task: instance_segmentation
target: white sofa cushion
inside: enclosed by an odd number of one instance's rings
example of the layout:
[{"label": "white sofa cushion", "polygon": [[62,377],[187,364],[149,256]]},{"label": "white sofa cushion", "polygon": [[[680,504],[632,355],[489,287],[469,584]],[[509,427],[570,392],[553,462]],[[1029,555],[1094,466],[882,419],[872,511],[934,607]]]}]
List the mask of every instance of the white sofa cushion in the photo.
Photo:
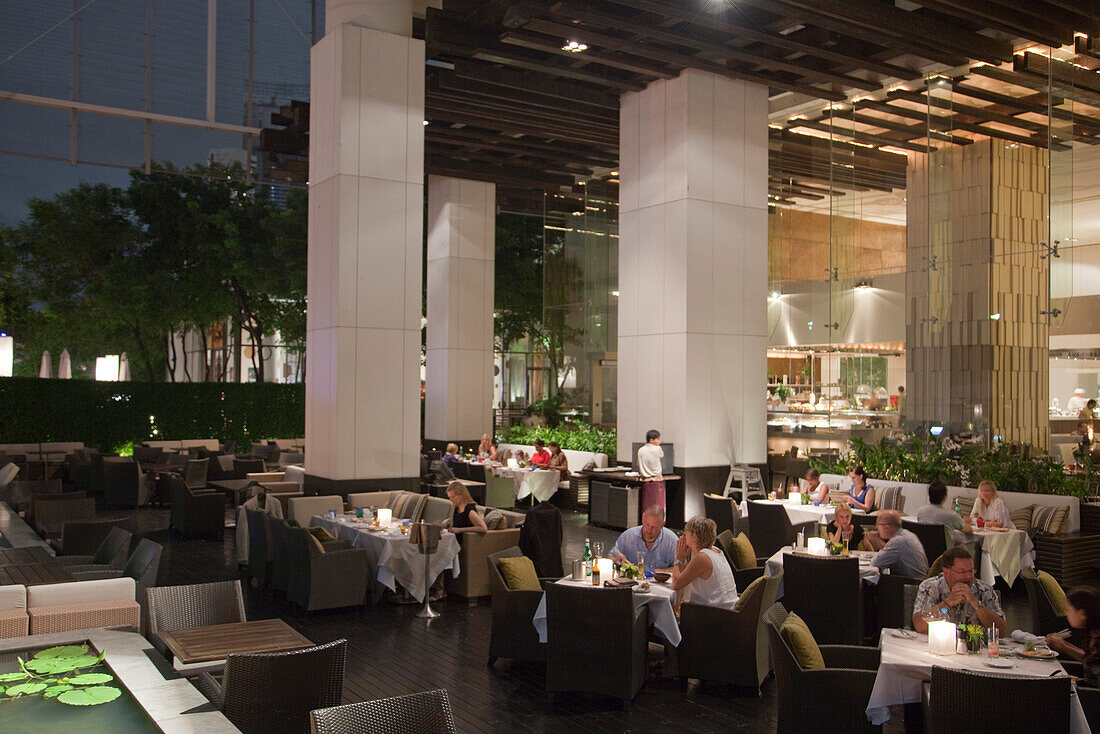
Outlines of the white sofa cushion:
[{"label": "white sofa cushion", "polygon": [[18,609],[26,609],[27,605],[27,588],[22,585],[4,585],[0,587],[0,611],[4,611]]},{"label": "white sofa cushion", "polygon": [[127,576],[118,578],[104,579],[32,586],[27,589],[27,606],[31,608],[35,607],[54,606],[83,603],[112,601],[121,599],[136,600],[136,590],[135,581]]},{"label": "white sofa cushion", "polygon": [[284,473],[284,481],[292,481],[297,483],[304,486],[305,471],[304,467],[298,466],[286,466]]},{"label": "white sofa cushion", "polygon": [[349,493],[347,497],[348,506],[352,508],[363,507],[391,507],[390,502],[393,497],[394,492],[390,491],[375,491],[373,492]]},{"label": "white sofa cushion", "polygon": [[315,515],[323,515],[332,510],[338,513],[343,512],[343,499],[338,495],[320,495],[305,497],[290,497],[289,502],[289,520],[293,520],[303,527],[309,527],[311,517]]}]

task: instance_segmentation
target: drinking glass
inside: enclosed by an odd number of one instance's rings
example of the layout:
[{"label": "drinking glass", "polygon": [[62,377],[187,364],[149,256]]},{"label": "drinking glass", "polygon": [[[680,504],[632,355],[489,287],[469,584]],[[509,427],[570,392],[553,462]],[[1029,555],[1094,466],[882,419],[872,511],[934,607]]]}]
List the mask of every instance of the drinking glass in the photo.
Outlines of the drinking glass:
[{"label": "drinking glass", "polygon": [[986,642],[987,656],[990,658],[995,658],[999,656],[999,641],[997,627],[991,627],[986,629],[985,633],[986,637]]},{"label": "drinking glass", "polygon": [[850,551],[850,543],[853,533],[853,528],[842,530],[841,535],[844,547],[843,550],[843,555],[848,555]]},{"label": "drinking glass", "polygon": [[646,570],[645,565],[646,553],[643,551],[638,551],[636,555],[636,564],[641,578],[646,578]]},{"label": "drinking glass", "polygon": [[598,541],[592,542],[592,551],[595,558],[600,558],[603,554],[603,543]]}]

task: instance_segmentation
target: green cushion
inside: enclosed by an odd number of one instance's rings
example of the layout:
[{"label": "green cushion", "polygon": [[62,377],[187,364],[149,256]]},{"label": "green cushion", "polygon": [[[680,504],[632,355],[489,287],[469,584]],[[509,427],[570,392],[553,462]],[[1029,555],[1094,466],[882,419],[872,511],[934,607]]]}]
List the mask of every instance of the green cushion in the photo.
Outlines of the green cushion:
[{"label": "green cushion", "polygon": [[532,561],[526,556],[499,558],[497,564],[507,585],[510,590],[528,590],[541,591],[542,587]]},{"label": "green cushion", "polygon": [[942,556],[937,557],[930,567],[928,573],[927,578],[931,578],[939,575],[942,571]]},{"label": "green cushion", "polygon": [[730,547],[733,562],[736,570],[741,570],[749,568],[753,568],[757,566],[756,553],[748,537],[742,532],[732,539]]},{"label": "green cushion", "polygon": [[335,540],[337,539],[323,527],[315,526],[308,528],[308,532],[320,542],[326,542]]},{"label": "green cushion", "polygon": [[825,669],[824,659],[818,646],[805,622],[796,614],[791,612],[781,626],[780,633],[791,649],[802,669]]},{"label": "green cushion", "polygon": [[1068,604],[1068,602],[1065,592],[1054,577],[1048,573],[1040,570],[1037,575],[1039,581],[1045,591],[1055,613],[1060,616],[1065,616]]},{"label": "green cushion", "polygon": [[739,612],[745,604],[754,599],[756,595],[762,594],[766,578],[765,576],[760,576],[748,585],[749,586],[741,592],[734,606],[734,611]]}]

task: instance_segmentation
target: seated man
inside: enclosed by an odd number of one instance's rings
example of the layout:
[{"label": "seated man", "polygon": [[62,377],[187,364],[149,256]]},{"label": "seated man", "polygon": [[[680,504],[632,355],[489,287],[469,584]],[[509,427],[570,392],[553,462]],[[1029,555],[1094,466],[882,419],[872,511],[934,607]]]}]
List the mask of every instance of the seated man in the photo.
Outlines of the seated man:
[{"label": "seated man", "polygon": [[913,629],[919,633],[927,632],[929,618],[944,618],[956,624],[978,624],[985,628],[997,626],[999,636],[1006,634],[1007,625],[997,592],[990,586],[975,578],[973,558],[963,546],[953,546],[942,555],[942,574],[926,580],[919,586],[912,617]]},{"label": "seated man", "polygon": [[928,489],[929,503],[919,508],[916,514],[916,518],[919,523],[930,524],[944,524],[953,530],[963,530],[963,519],[956,513],[943,506],[947,496],[947,486],[942,482],[938,481],[930,484]]},{"label": "seated man", "polygon": [[867,531],[865,538],[877,553],[872,563],[881,570],[889,569],[891,573],[922,578],[927,575],[929,565],[921,542],[915,534],[902,528],[899,512],[892,510],[883,510],[877,517],[875,531]]},{"label": "seated man", "polygon": [[549,463],[551,458],[550,454],[545,448],[544,442],[540,439],[535,439],[534,444],[535,451],[532,454],[530,460],[531,464],[544,469]]},{"label": "seated man", "polygon": [[665,527],[665,510],[657,505],[652,505],[642,513],[642,524],[628,529],[620,535],[610,555],[613,560],[636,563],[639,552],[644,552],[646,569],[669,571],[676,560],[677,535]]}]

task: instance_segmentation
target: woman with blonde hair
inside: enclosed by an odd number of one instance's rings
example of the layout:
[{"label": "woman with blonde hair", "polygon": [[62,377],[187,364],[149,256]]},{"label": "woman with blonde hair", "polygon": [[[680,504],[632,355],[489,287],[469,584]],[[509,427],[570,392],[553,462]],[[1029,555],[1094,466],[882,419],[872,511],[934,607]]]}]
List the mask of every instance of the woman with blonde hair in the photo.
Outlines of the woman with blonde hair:
[{"label": "woman with blonde hair", "polygon": [[685,524],[684,531],[676,546],[676,562],[673,567],[670,585],[675,590],[690,589],[690,601],[697,604],[732,609],[738,597],[735,580],[731,568],[722,551],[714,547],[717,533],[715,521],[701,516],[695,516]]},{"label": "woman with blonde hair", "polygon": [[453,508],[452,518],[443,522],[458,538],[461,544],[463,534],[469,532],[484,534],[488,529],[485,521],[477,510],[476,506],[466,486],[461,481],[453,481],[447,486],[446,493]]},{"label": "woman with blonde hair", "polygon": [[999,495],[993,482],[987,479],[980,482],[978,486],[978,494],[969,518],[971,526],[977,525],[979,528],[983,525],[990,527],[1015,529],[1010,517],[1009,511],[1003,499]]}]

